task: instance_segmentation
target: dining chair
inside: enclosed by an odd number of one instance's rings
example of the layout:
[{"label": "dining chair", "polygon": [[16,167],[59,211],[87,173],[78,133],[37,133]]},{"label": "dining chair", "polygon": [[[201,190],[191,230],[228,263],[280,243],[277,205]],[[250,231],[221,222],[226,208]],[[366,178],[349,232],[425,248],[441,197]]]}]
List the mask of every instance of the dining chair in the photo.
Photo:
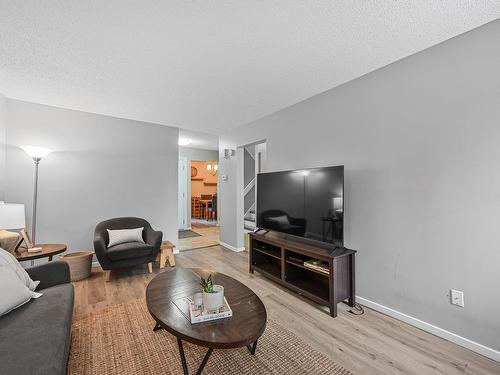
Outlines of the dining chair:
[{"label": "dining chair", "polygon": [[214,194],[212,197],[212,202],[208,208],[208,218],[210,219],[217,220],[217,194]]},{"label": "dining chair", "polygon": [[212,200],[212,194],[201,194],[201,199],[202,205],[201,210],[202,208],[202,217],[203,219],[207,219],[208,217],[208,207],[209,203],[206,202]]}]

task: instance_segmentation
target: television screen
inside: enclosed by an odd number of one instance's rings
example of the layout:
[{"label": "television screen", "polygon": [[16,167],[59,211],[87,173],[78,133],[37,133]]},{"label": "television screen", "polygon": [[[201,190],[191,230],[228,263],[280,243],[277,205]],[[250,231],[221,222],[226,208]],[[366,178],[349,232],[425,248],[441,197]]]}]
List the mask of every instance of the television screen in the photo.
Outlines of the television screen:
[{"label": "television screen", "polygon": [[343,246],[344,181],[344,167],[339,165],[334,167],[314,168],[309,169],[257,174],[257,228],[272,230],[334,244],[338,246]]}]

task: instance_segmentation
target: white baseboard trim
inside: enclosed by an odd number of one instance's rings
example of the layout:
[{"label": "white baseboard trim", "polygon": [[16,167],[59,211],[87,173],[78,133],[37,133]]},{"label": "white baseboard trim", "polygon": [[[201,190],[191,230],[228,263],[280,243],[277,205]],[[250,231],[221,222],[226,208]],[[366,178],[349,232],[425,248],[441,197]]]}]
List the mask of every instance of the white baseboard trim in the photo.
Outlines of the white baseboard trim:
[{"label": "white baseboard trim", "polygon": [[220,241],[219,244],[224,247],[235,252],[238,252],[245,251],[245,247],[241,247],[237,248],[224,242]]},{"label": "white baseboard trim", "polygon": [[356,299],[360,304],[404,322],[434,335],[442,338],[480,354],[500,363],[500,351],[488,347],[448,331],[416,318],[380,304],[369,300],[362,297],[356,296]]}]

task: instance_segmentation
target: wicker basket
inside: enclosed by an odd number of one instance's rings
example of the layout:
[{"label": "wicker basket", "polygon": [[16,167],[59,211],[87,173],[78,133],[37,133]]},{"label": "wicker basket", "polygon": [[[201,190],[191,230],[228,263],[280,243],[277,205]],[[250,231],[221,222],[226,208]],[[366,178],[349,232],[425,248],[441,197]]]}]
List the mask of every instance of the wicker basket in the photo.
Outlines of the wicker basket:
[{"label": "wicker basket", "polygon": [[69,264],[70,272],[71,281],[75,281],[82,280],[90,276],[93,256],[93,252],[80,251],[82,252],[73,252],[59,256],[61,257],[59,258]]}]

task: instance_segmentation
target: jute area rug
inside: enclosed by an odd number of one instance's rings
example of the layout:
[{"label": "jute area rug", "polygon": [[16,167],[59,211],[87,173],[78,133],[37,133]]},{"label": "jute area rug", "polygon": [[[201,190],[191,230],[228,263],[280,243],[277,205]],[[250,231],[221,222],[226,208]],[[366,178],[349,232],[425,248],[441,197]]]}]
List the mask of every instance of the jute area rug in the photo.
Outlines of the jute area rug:
[{"label": "jute area rug", "polygon": [[[150,316],[144,301],[140,300],[114,306],[92,313],[74,321],[72,333],[72,340],[67,373],[71,375],[97,374],[101,375],[116,374],[124,375],[133,374],[182,374],[182,368],[175,337],[164,330],[153,332],[154,321]],[[324,355],[314,350],[278,323],[268,320],[265,333],[259,340],[255,357],[249,354],[246,348],[226,350],[214,350],[202,374],[235,374],[239,375],[282,374],[290,375],[317,374],[349,374],[351,373]],[[195,373],[207,349],[186,343],[184,347],[190,373]]]}]

